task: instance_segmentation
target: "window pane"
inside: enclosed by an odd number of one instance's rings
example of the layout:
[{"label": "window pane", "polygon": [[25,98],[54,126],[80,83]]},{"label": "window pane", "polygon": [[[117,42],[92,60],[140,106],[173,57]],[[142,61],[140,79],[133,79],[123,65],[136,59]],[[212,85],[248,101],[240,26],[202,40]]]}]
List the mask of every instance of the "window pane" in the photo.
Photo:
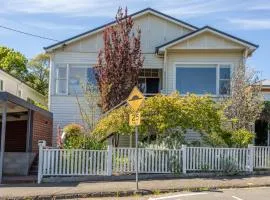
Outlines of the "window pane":
[{"label": "window pane", "polygon": [[220,79],[230,79],[230,68],[220,68]]},{"label": "window pane", "polygon": [[220,95],[229,95],[230,93],[230,80],[220,80],[220,83],[219,88],[220,86],[219,91]]},{"label": "window pane", "polygon": [[57,76],[55,76],[59,79],[66,79],[67,75],[67,68],[65,67],[60,67],[58,68],[57,69],[57,74],[56,72]]},{"label": "window pane", "polygon": [[139,78],[138,81],[138,86],[140,90],[142,93],[146,93],[146,82],[145,78]]},{"label": "window pane", "polygon": [[83,93],[83,88],[85,87],[86,79],[86,68],[72,67],[71,66],[69,73],[69,94],[74,95],[82,95]]},{"label": "window pane", "polygon": [[95,76],[94,68],[90,67],[92,68],[87,68],[87,84],[96,85],[97,85],[97,82]]},{"label": "window pane", "polygon": [[145,72],[145,76],[151,77],[151,69],[146,69],[144,70]]},{"label": "window pane", "polygon": [[56,80],[56,93],[59,94],[66,94],[67,93],[67,89],[66,80],[64,79],[58,79],[60,80]]},{"label": "window pane", "polygon": [[145,69],[140,69],[139,76],[140,76],[144,77],[145,75]]},{"label": "window pane", "polygon": [[202,67],[196,67],[196,65],[193,65],[189,67],[181,67],[176,68],[176,88],[180,93],[184,94],[188,93],[203,94],[209,93],[210,94],[216,94],[216,69],[215,65],[208,66]]}]

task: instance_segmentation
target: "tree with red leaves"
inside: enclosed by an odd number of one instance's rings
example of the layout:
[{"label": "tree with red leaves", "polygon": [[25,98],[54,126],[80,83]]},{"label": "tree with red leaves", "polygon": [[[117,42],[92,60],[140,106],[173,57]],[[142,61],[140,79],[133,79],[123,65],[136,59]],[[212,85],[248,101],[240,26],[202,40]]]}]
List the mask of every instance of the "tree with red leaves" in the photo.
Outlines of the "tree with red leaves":
[{"label": "tree with red leaves", "polygon": [[139,73],[140,69],[142,68],[144,59],[142,55],[141,48],[141,31],[138,27],[135,34],[133,33],[134,27],[133,29],[134,23],[131,17],[127,13],[127,7],[123,12],[123,8],[119,8],[116,17],[116,25],[113,25],[106,28],[103,33],[103,39],[104,45],[103,49],[99,52],[97,65],[95,67],[95,74],[98,86],[100,93],[100,105],[103,112],[106,112],[112,108],[116,106],[126,99],[134,86],[137,85]]}]

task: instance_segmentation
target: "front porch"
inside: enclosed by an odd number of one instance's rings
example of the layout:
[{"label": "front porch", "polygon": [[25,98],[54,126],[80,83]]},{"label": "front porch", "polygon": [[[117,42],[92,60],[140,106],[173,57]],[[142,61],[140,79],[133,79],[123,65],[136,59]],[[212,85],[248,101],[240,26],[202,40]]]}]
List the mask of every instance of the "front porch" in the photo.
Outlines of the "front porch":
[{"label": "front porch", "polygon": [[0,103],[1,121],[0,125],[1,135],[0,142],[1,140],[0,167],[0,183],[2,183],[3,177],[4,175],[6,180],[22,180],[29,175],[29,172],[34,160],[38,158],[38,140],[45,140],[51,144],[52,136],[52,113],[42,109],[18,97],[6,92],[0,92]]}]

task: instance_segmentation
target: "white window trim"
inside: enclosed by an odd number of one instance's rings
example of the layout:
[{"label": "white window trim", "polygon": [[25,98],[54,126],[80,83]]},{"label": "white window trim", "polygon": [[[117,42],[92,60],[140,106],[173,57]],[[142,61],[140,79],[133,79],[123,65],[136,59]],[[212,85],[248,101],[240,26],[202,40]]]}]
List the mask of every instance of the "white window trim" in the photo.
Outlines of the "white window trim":
[{"label": "white window trim", "polygon": [[[67,96],[74,97],[74,95],[70,95],[69,92],[69,78],[70,68],[75,66],[77,68],[94,68],[92,67],[96,64],[92,63],[93,64],[85,63],[57,63],[55,64],[54,77],[54,81],[55,87],[54,85],[55,95],[58,96]],[[56,84],[57,79],[58,79],[56,75],[57,68],[65,68],[67,69],[66,74],[67,75],[66,80],[66,84],[67,90],[66,88],[66,93],[57,93]],[[60,67],[58,66],[59,64],[60,66]]]},{"label": "white window trim", "polygon": [[[219,88],[220,82],[219,84],[220,76],[220,65],[229,65],[231,76],[232,78],[232,74],[234,70],[234,63],[230,62],[175,62],[173,66],[174,66],[173,71],[174,76],[173,77],[173,91],[177,91],[176,84],[176,68],[182,68],[176,65],[215,65],[215,67],[212,67],[217,69],[216,72],[216,94],[212,94],[211,96],[215,97],[226,96],[228,95],[220,95],[219,92]],[[204,68],[208,68],[212,66],[196,66],[197,69],[199,67]],[[196,94],[200,96],[205,95],[203,94]],[[196,68],[191,66],[190,68]],[[180,93],[180,95],[186,95]]]},{"label": "white window trim", "polygon": [[[68,88],[67,88],[65,93],[61,93],[57,92],[57,80],[63,80],[68,80],[68,74],[69,68],[69,64],[62,63],[58,63],[56,64],[54,75],[55,73],[55,78],[54,80],[55,86],[54,90],[55,88],[55,95],[62,96],[67,96],[68,94]],[[59,79],[57,75],[57,69],[59,68],[66,68],[66,79]],[[67,81],[66,85],[69,82]],[[59,65],[61,66],[58,66]]]}]

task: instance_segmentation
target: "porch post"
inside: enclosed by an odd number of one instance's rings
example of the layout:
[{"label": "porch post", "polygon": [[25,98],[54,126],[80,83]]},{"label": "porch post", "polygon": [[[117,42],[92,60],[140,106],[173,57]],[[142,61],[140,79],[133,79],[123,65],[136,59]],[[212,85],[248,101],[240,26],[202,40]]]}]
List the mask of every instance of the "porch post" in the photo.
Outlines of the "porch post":
[{"label": "porch post", "polygon": [[2,182],[3,166],[4,159],[5,143],[6,127],[7,110],[7,102],[5,101],[3,102],[2,113],[2,120],[1,137],[1,144],[0,161],[0,185]]},{"label": "porch post", "polygon": [[26,152],[30,152],[32,149],[31,141],[32,139],[31,134],[32,136],[32,129],[31,131],[32,127],[31,129],[32,119],[32,112],[29,108],[28,112],[27,127],[26,142]]},{"label": "porch post", "polygon": [[270,146],[270,122],[267,122],[267,146]]}]

